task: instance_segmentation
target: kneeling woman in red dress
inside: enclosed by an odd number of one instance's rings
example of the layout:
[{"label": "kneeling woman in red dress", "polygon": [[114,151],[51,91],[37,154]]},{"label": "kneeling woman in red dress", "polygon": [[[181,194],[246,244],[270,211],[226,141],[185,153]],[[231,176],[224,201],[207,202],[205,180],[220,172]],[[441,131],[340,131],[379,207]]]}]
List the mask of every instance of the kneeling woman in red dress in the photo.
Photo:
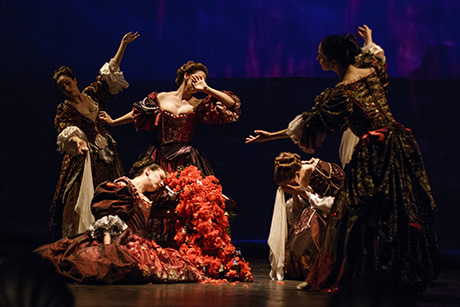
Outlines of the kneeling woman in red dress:
[{"label": "kneeling woman in red dress", "polygon": [[[134,180],[123,176],[112,182],[105,182],[97,187],[92,202],[92,213],[96,220],[85,233],[64,238],[56,242],[39,247],[35,252],[53,262],[58,272],[80,283],[102,283],[111,284],[117,282],[134,283],[185,282],[205,282],[252,281],[252,275],[248,263],[241,258],[225,232],[228,222],[223,210],[224,201],[221,187],[214,176],[203,177],[200,171],[191,166],[178,173],[171,173],[167,179],[164,170],[147,158],[139,161],[133,166]],[[150,221],[151,208],[157,203],[164,186],[165,180],[176,193],[177,203],[176,211],[181,218],[177,225],[177,233],[174,239],[179,249],[162,247],[152,240],[152,229]]]},{"label": "kneeling woman in red dress", "polygon": [[164,185],[165,173],[157,164],[140,165],[139,175],[132,179],[122,177],[112,182],[106,182],[97,187],[92,203],[92,212],[96,220],[86,232],[78,235],[64,238],[56,242],[39,247],[36,251],[43,257],[52,261],[60,273],[80,283],[97,282],[110,284],[118,281],[129,282],[175,282],[198,281],[203,280],[203,274],[197,269],[176,250],[169,248],[162,248],[153,241],[147,239],[149,230],[148,223],[152,201],[145,195],[159,190]]}]

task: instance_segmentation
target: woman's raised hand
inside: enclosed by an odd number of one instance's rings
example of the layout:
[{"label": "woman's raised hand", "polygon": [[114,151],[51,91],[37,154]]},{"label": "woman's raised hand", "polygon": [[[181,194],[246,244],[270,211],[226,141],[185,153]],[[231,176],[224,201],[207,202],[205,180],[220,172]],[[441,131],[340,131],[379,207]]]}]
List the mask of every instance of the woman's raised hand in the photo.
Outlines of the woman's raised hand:
[{"label": "woman's raised hand", "polygon": [[195,90],[198,91],[203,92],[207,90],[208,88],[207,84],[203,76],[199,75],[192,75],[191,78],[192,85]]},{"label": "woman's raised hand", "polygon": [[122,38],[122,43],[126,45],[132,42],[137,39],[140,35],[137,31],[134,33],[130,32],[124,35],[123,40]]},{"label": "woman's raised hand", "polygon": [[372,37],[372,30],[366,25],[361,26],[363,27],[358,27],[358,32],[361,37],[363,37],[364,41],[364,45],[366,45],[373,42]]}]

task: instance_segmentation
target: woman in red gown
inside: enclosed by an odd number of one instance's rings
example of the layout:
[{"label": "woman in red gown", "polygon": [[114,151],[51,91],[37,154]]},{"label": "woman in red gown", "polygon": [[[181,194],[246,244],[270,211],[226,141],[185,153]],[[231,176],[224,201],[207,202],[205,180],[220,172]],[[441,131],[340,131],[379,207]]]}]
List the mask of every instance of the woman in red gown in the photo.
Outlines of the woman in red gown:
[{"label": "woman in red gown", "polygon": [[[229,91],[219,91],[209,86],[206,82],[208,70],[203,64],[192,61],[188,61],[177,70],[176,83],[179,89],[169,92],[153,92],[141,101],[135,103],[132,111],[117,119],[112,119],[106,112],[102,115],[108,124],[114,126],[134,122],[136,129],[154,132],[156,137],[153,143],[138,158],[150,157],[167,172],[175,172],[179,166],[195,165],[204,175],[213,175],[213,169],[208,161],[192,144],[195,126],[199,122],[209,124],[222,124],[236,122],[241,114],[241,103],[238,97]],[[196,92],[201,92],[207,95],[203,100],[193,96]]]},{"label": "woman in red gown", "polygon": [[39,247],[35,252],[39,253],[42,257],[53,262],[58,272],[80,283],[90,283],[94,282],[110,284],[117,282],[143,283],[154,282],[175,282],[198,281],[203,280],[203,274],[198,270],[176,250],[168,248],[162,248],[153,241],[145,238],[149,237],[149,222],[151,208],[154,203],[145,195],[159,190],[164,185],[165,173],[157,164],[145,165],[144,160],[133,167],[139,175],[132,179],[123,176],[113,182],[104,182],[96,189],[92,203],[92,212],[96,220],[87,231],[79,235],[64,238],[56,242]]}]

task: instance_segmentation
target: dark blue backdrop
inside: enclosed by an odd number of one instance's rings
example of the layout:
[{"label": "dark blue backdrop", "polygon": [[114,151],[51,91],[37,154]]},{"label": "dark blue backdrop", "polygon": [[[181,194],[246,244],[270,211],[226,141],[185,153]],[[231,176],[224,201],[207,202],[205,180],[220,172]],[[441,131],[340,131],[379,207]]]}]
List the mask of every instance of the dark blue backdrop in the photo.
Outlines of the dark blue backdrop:
[{"label": "dark blue backdrop", "polygon": [[[272,178],[272,160],[281,150],[300,151],[287,140],[268,144],[244,145],[244,137],[255,128],[282,129],[292,117],[310,106],[315,96],[338,80],[332,74],[323,72],[315,60],[319,41],[326,35],[356,31],[357,26],[367,23],[373,30],[375,41],[385,48],[391,78],[390,103],[397,119],[413,130],[422,150],[439,208],[437,227],[441,245],[446,248],[459,247],[457,226],[459,185],[457,178],[460,163],[458,139],[455,130],[460,72],[459,58],[460,36],[457,18],[460,14],[460,2],[453,0],[424,1],[410,0],[373,1],[369,0],[332,1],[318,0],[279,0],[127,1],[102,0],[52,1],[0,0],[0,87],[1,175],[0,187],[1,203],[0,230],[2,242],[21,241],[41,242],[49,240],[47,230],[48,209],[57,179],[61,158],[55,149],[54,112],[62,97],[49,77],[58,66],[67,65],[76,69],[81,87],[93,81],[101,65],[113,56],[124,33],[138,30],[142,36],[128,47],[121,67],[132,86],[116,98],[109,111],[115,116],[126,113],[133,102],[154,90],[173,90],[176,69],[188,59],[204,62],[210,71],[209,85],[217,88],[233,90],[243,100],[243,115],[238,123],[219,127],[201,126],[197,130],[196,144],[210,159],[226,193],[238,201],[238,217],[233,226],[234,238],[241,240],[266,239],[270,223],[275,188]],[[126,169],[134,161],[140,151],[149,141],[149,135],[135,132],[132,126],[111,128],[119,147]],[[316,155],[336,162],[339,136],[333,134]]]}]

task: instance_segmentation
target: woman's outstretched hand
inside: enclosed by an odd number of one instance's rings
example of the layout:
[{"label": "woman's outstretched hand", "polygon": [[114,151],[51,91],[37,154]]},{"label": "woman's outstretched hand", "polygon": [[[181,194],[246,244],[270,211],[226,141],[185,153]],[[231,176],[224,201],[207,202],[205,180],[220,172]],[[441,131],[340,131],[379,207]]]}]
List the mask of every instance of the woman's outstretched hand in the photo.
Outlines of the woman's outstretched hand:
[{"label": "woman's outstretched hand", "polygon": [[75,143],[77,148],[78,154],[83,154],[89,150],[88,146],[87,145],[86,141],[85,141],[80,138],[76,136],[73,136],[71,139],[71,141]]},{"label": "woman's outstretched hand", "polygon": [[129,44],[135,40],[141,35],[136,31],[135,33],[130,32],[124,35],[123,40],[122,38],[122,43],[126,45]]},{"label": "woman's outstretched hand", "polygon": [[366,25],[361,26],[363,27],[358,27],[358,32],[361,37],[363,37],[364,41],[364,45],[366,45],[373,42],[372,37],[372,30]]},{"label": "woman's outstretched hand", "polygon": [[268,141],[270,140],[271,133],[263,130],[254,130],[254,134],[256,135],[251,135],[247,137],[245,143],[247,144],[254,143],[258,143]]}]

